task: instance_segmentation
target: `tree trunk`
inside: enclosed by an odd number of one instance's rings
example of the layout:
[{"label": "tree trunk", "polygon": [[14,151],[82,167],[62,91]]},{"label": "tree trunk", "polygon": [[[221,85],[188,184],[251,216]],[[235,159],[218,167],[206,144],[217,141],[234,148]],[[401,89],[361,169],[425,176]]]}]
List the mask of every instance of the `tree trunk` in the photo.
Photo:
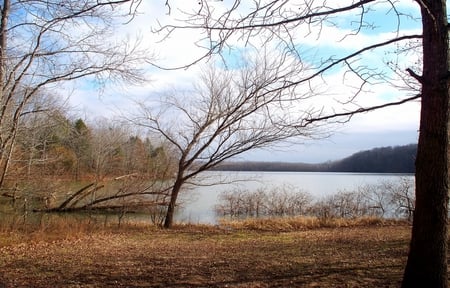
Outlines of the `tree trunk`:
[{"label": "tree trunk", "polygon": [[171,192],[169,205],[168,206],[164,223],[163,227],[169,229],[167,228],[171,228],[173,224],[173,220],[175,211],[177,198],[182,186],[182,180],[178,178],[175,182]]},{"label": "tree trunk", "polygon": [[[6,113],[6,109],[5,90],[6,90],[5,83],[6,66],[7,58],[7,39],[8,23],[10,10],[11,0],[4,0],[1,8],[0,31],[0,123],[4,123],[4,114]],[[0,149],[0,187],[3,187],[4,182],[9,162],[10,153],[3,151],[6,149]],[[0,146],[3,148],[8,148],[7,143],[4,143],[5,139],[4,135],[0,135]]]},{"label": "tree trunk", "polygon": [[422,93],[420,131],[416,164],[416,204],[413,219],[412,237],[402,287],[447,287],[447,216],[448,194],[448,113],[449,102],[448,79],[448,32],[446,14],[446,1],[426,0],[420,1],[423,26],[423,60]]}]

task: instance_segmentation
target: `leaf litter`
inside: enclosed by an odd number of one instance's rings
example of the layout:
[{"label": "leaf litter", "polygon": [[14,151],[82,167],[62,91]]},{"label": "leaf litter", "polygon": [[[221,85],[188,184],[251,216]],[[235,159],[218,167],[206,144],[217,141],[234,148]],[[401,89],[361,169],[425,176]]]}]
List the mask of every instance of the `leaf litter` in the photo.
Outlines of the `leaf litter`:
[{"label": "leaf litter", "polygon": [[171,230],[141,229],[94,232],[65,239],[32,241],[27,239],[7,244],[0,248],[0,286],[11,287],[399,287],[407,255],[410,229],[409,225],[340,228],[323,228],[300,231],[280,232],[239,230],[233,231],[224,231],[219,228],[202,229],[182,228]]}]

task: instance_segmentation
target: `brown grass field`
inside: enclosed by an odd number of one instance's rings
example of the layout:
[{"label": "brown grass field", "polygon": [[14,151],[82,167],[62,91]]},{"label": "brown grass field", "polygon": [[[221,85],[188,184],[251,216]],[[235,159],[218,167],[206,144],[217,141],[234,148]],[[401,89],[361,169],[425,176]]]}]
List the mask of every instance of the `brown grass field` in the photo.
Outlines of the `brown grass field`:
[{"label": "brown grass field", "polygon": [[50,226],[37,229],[3,229],[0,233],[0,287],[399,287],[406,260],[411,227],[404,223],[389,223],[370,221],[362,225],[338,224],[304,226],[288,224],[282,225],[271,222],[266,228],[262,223],[244,224],[229,223],[218,227],[194,225],[178,226],[169,231],[143,225],[124,225],[117,227]]}]

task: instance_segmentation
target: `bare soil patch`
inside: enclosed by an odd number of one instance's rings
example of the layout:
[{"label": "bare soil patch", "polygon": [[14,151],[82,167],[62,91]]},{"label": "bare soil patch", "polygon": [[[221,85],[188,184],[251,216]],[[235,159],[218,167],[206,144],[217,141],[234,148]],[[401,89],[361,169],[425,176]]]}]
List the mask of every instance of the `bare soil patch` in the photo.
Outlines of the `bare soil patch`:
[{"label": "bare soil patch", "polygon": [[92,232],[66,238],[60,237],[36,240],[19,234],[3,232],[0,236],[15,241],[0,241],[0,287],[78,287],[399,287],[407,255],[410,227],[405,225],[344,228],[322,228],[290,232],[262,232],[199,227],[180,228],[168,231],[148,228],[126,229]]}]

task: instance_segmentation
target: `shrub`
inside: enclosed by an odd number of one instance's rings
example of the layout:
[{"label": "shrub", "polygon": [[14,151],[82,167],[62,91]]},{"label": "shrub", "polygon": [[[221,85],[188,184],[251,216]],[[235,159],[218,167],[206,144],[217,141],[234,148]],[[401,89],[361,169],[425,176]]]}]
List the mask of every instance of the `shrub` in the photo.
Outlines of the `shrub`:
[{"label": "shrub", "polygon": [[345,219],[368,218],[405,218],[411,221],[414,209],[414,188],[413,181],[405,177],[401,177],[395,181],[382,181],[378,183],[361,185],[354,190],[343,190],[331,195],[313,201],[313,197],[308,193],[300,189],[295,189],[290,186],[284,186],[276,188],[260,188],[254,191],[237,189],[223,192],[219,195],[219,203],[215,208],[217,216],[228,217],[232,219],[281,217],[308,216],[315,217],[319,219],[333,219],[338,218]]}]

